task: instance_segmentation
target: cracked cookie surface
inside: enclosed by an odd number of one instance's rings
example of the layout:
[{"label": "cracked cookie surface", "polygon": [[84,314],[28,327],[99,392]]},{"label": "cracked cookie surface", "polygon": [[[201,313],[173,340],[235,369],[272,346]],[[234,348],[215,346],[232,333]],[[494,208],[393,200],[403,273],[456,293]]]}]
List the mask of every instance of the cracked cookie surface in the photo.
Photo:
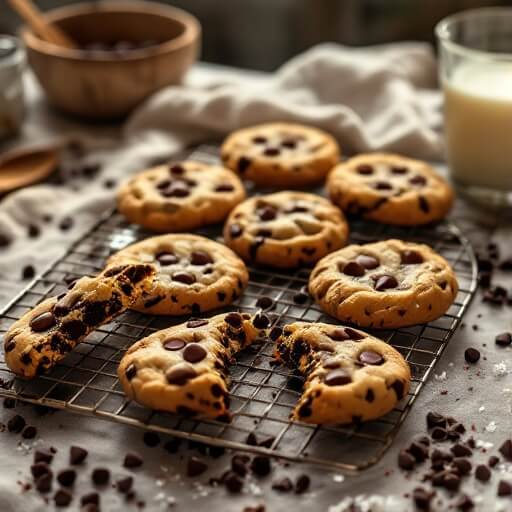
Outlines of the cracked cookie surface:
[{"label": "cracked cookie surface", "polygon": [[332,253],[319,261],[311,273],[309,281],[309,292],[325,312],[340,320],[365,327],[387,328],[426,323],[439,317],[447,311],[455,299],[458,289],[456,277],[448,262],[426,245],[410,243],[399,240],[388,240],[375,243],[360,245],[351,245]]},{"label": "cracked cookie surface", "polygon": [[408,393],[411,378],[409,366],[398,351],[381,340],[352,328],[329,324],[296,322],[286,326],[276,338],[276,357],[299,371],[305,378],[302,394],[293,412],[293,419],[316,424],[347,424],[375,419],[388,413]]},{"label": "cracked cookie surface", "polygon": [[340,152],[337,142],[331,135],[316,128],[297,124],[283,123],[268,123],[238,130],[227,137],[221,148],[221,157],[224,164],[242,177],[259,185],[286,188],[301,187],[322,181],[330,170],[339,162]]},{"label": "cracked cookie surface", "polygon": [[69,291],[59,296],[46,299],[25,314],[9,328],[4,337],[4,348],[6,363],[13,372],[25,378],[31,378],[50,369],[96,328],[108,322],[132,305],[150,285],[155,269],[149,265],[123,265],[109,268],[94,278],[84,277],[75,282]]},{"label": "cracked cookie surface", "polygon": [[324,198],[315,195],[302,192],[285,191],[272,194],[250,198],[239,205],[232,211],[224,227],[224,237],[226,244],[230,247],[246,261],[277,267],[286,268],[313,264],[327,254],[345,245],[348,235],[348,226],[341,211]]},{"label": "cracked cookie surface", "polygon": [[188,415],[199,415],[212,418],[225,419],[229,416],[229,381],[227,365],[235,354],[255,341],[260,335],[264,335],[270,322],[266,316],[232,312],[205,319],[192,319],[185,323],[158,331],[139,341],[129,349],[120,362],[118,375],[127,396],[141,404],[153,409]]},{"label": "cracked cookie surface", "polygon": [[329,175],[327,182],[327,190],[332,201],[346,212],[388,224],[401,225],[421,225],[441,220],[447,215],[453,205],[454,195],[451,187],[428,163],[396,155],[383,153],[377,153],[358,156],[336,166]]},{"label": "cracked cookie surface", "polygon": [[245,198],[245,190],[237,176],[225,168],[196,161],[189,160],[169,165],[160,165],[134,176],[120,188],[117,198],[118,209],[129,221],[153,231],[162,232],[176,232],[194,229],[224,220],[232,208]]},{"label": "cracked cookie surface", "polygon": [[239,298],[247,284],[249,276],[244,262],[226,246],[201,236],[186,234],[168,234],[149,238],[129,246],[112,255],[107,262],[107,266],[140,263],[151,264],[157,269],[151,290],[143,295],[132,308],[142,312],[164,315],[194,315],[231,304]]}]

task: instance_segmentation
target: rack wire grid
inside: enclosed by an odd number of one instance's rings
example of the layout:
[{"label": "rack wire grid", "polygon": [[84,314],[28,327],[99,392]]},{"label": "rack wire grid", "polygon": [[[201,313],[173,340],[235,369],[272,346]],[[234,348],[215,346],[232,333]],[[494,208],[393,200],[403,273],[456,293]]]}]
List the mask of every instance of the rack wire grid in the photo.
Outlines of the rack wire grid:
[{"label": "rack wire grid", "polygon": [[[150,410],[126,399],[117,377],[117,366],[126,349],[136,341],[160,329],[182,322],[183,318],[159,317],[129,311],[95,331],[49,373],[29,382],[15,377],[6,366],[3,352],[0,356],[0,394],[33,403],[106,419],[217,446],[259,453],[296,461],[303,461],[346,472],[361,470],[377,462],[389,447],[429,375],[461,320],[477,287],[477,270],[475,256],[468,241],[453,224],[445,223],[432,227],[401,228],[356,220],[351,223],[351,243],[366,243],[391,237],[428,244],[447,259],[456,271],[460,286],[456,301],[444,316],[427,324],[391,330],[378,330],[373,333],[397,349],[411,366],[413,380],[409,394],[389,414],[375,421],[349,426],[317,426],[288,420],[301,392],[303,379],[287,367],[273,366],[273,343],[269,340],[245,349],[230,368],[232,421],[228,423],[204,419],[192,419]],[[117,212],[110,212],[83,237],[72,245],[65,255],[39,276],[3,310],[0,321],[0,332],[4,333],[14,321],[46,297],[62,293],[70,280],[86,275],[93,275],[102,269],[106,257],[127,245],[151,235],[140,228],[129,224]],[[256,301],[260,296],[270,296],[276,306],[270,313],[276,326],[296,321],[336,322],[309,299],[303,304],[296,304],[295,295],[307,285],[309,270],[280,271],[254,267],[250,269],[250,282],[245,292],[232,309],[253,313],[257,310]],[[187,154],[192,158],[211,163],[217,162],[218,147],[201,146]],[[219,226],[198,231],[212,239],[221,239]],[[260,442],[256,446],[251,432]]]}]

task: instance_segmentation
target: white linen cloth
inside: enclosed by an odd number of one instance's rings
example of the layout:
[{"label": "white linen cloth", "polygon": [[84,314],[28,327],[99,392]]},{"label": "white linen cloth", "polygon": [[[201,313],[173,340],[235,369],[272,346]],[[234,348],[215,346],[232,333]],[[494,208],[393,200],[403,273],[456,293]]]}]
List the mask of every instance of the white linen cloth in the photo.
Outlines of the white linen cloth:
[{"label": "white linen cloth", "polygon": [[[59,186],[44,183],[8,195],[0,204],[0,232],[12,237],[15,242],[7,249],[0,249],[0,275],[5,284],[0,296],[3,302],[20,287],[19,278],[23,266],[31,262],[39,272],[63,252],[64,248],[93,222],[99,214],[114,204],[114,190],[108,190],[100,185],[107,178],[121,180],[145,167],[151,159],[177,151],[187,145],[224,137],[228,133],[240,127],[271,121],[290,121],[310,124],[328,131],[339,140],[344,153],[384,150],[427,159],[441,158],[439,94],[436,90],[436,63],[431,47],[418,42],[361,49],[353,49],[331,44],[316,47],[284,64],[273,76],[249,75],[242,78],[234,73],[218,73],[197,85],[190,81],[183,86],[165,88],[140,106],[126,122],[121,139],[113,142],[94,135],[90,128],[84,142],[91,150],[86,159],[105,163],[101,179],[80,183],[78,190],[70,183]],[[74,221],[74,229],[63,232],[56,227],[60,218],[70,215]],[[42,235],[32,239],[27,237],[28,224],[42,224]],[[47,225],[40,220],[50,213],[55,220]]]}]

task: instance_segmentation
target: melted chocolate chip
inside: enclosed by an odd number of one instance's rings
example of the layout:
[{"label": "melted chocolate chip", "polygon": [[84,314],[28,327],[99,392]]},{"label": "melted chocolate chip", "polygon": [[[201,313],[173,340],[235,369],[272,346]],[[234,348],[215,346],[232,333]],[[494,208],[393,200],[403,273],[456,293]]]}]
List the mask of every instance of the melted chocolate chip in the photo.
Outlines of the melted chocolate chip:
[{"label": "melted chocolate chip", "polygon": [[424,260],[422,255],[417,251],[413,250],[405,250],[401,252],[401,263],[404,264],[418,264],[423,263]]},{"label": "melted chocolate chip", "polygon": [[365,268],[359,263],[355,261],[350,261],[344,265],[342,270],[345,275],[348,275],[354,277],[360,277],[364,275],[365,273]]},{"label": "melted chocolate chip", "polygon": [[350,374],[345,369],[339,368],[340,369],[335,369],[329,372],[325,377],[324,381],[326,385],[331,386],[336,386],[349,384],[352,380]]},{"label": "melted chocolate chip", "polygon": [[480,353],[477,349],[473,348],[470,347],[465,350],[464,355],[466,362],[473,364],[474,364],[479,361],[480,357]]},{"label": "melted chocolate chip", "polygon": [[268,147],[264,149],[263,154],[266,156],[278,156],[280,153],[280,148]]},{"label": "melted chocolate chip", "polygon": [[207,352],[203,346],[197,343],[189,343],[185,348],[183,352],[183,356],[184,360],[190,363],[196,363],[201,361],[207,356]]},{"label": "melted chocolate chip", "polygon": [[174,253],[170,252],[163,252],[156,255],[156,260],[163,266],[171,265],[176,263],[180,260],[179,259]]},{"label": "melted chocolate chip", "polygon": [[190,273],[186,272],[176,272],[176,273],[172,275],[172,280],[175,281],[190,285],[196,282],[196,279],[194,275]]},{"label": "melted chocolate chip", "polygon": [[237,167],[239,172],[242,173],[243,173],[248,169],[251,164],[251,160],[248,158],[243,156],[239,159]]},{"label": "melted chocolate chip", "polygon": [[11,339],[6,341],[4,345],[4,349],[6,353],[11,352],[16,346],[16,342],[13,340]]},{"label": "melted chocolate chip", "polygon": [[181,350],[186,344],[185,342],[179,339],[169,339],[165,341],[164,340],[163,347],[165,350],[174,351]]},{"label": "melted chocolate chip", "polygon": [[356,169],[357,172],[362,175],[369,175],[373,174],[374,170],[372,166],[368,164],[359,164]]},{"label": "melted chocolate chip", "polygon": [[78,320],[71,320],[64,322],[61,326],[61,330],[64,335],[68,337],[72,340],[77,340],[85,334],[87,330],[86,325],[82,321]]},{"label": "melted chocolate chip", "polygon": [[256,314],[254,317],[252,322],[254,326],[258,329],[266,329],[270,324],[270,320],[267,315],[261,314]]},{"label": "melted chocolate chip", "polygon": [[204,251],[193,251],[191,254],[190,260],[192,265],[204,265],[208,264],[213,263],[213,259],[212,257],[208,252]]},{"label": "melted chocolate chip", "polygon": [[234,312],[231,312],[226,315],[224,319],[226,323],[227,323],[232,327],[236,329],[239,329],[242,325],[243,321],[242,316],[238,313]]},{"label": "melted chocolate chip", "polygon": [[297,145],[297,140],[295,139],[290,138],[282,140],[281,145],[283,147],[290,149],[295,149]]},{"label": "melted chocolate chip", "polygon": [[273,327],[270,332],[269,335],[270,339],[273,341],[275,341],[281,336],[283,331],[281,327]]},{"label": "melted chocolate chip", "polygon": [[165,197],[181,197],[179,198],[187,197],[190,193],[187,183],[181,181],[175,182],[171,184],[169,188],[161,191],[161,194]]},{"label": "melted chocolate chip", "polygon": [[394,187],[388,182],[384,181],[379,181],[375,183],[374,182],[373,187],[377,190],[390,190]]},{"label": "melted chocolate chip", "polygon": [[252,142],[256,144],[264,144],[267,142],[267,138],[263,136],[255,136],[252,138]]},{"label": "melted chocolate chip", "polygon": [[54,315],[50,312],[45,312],[31,319],[30,324],[31,329],[36,332],[40,332],[48,330],[56,324],[56,319]]},{"label": "melted chocolate chip", "polygon": [[415,176],[414,176],[409,179],[409,183],[414,184],[412,185],[422,186],[426,185],[427,181],[425,177],[422,175],[417,175]]},{"label": "melted chocolate chip", "polygon": [[174,175],[182,175],[185,173],[185,169],[182,165],[178,164],[173,164],[175,165],[171,165],[169,169],[170,173]]},{"label": "melted chocolate chip", "polygon": [[192,368],[187,365],[176,365],[167,372],[166,377],[169,384],[179,385],[183,385],[190,380],[196,377],[197,375],[196,371]]},{"label": "melted chocolate chip", "polygon": [[395,392],[397,396],[397,399],[400,400],[403,398],[405,389],[404,390],[404,385],[402,381],[397,379],[392,383],[391,387]]},{"label": "melted chocolate chip", "polygon": [[430,209],[430,206],[427,200],[424,196],[419,196],[418,200],[419,202],[419,208],[425,213],[429,213]]},{"label": "melted chocolate chip", "polygon": [[78,446],[71,446],[70,449],[70,464],[73,465],[78,465],[82,463],[86,458],[88,454],[87,450]]},{"label": "melted chocolate chip", "polygon": [[381,355],[376,352],[372,351],[364,351],[359,355],[358,359],[360,362],[366,365],[380,365],[384,363],[384,359]]},{"label": "melted chocolate chip", "polygon": [[272,308],[274,306],[274,302],[270,297],[266,296],[262,296],[257,299],[256,303],[256,307],[260,308],[264,310],[268,310]]},{"label": "melted chocolate chip", "polygon": [[130,381],[131,380],[134,378],[137,372],[137,370],[136,366],[132,363],[126,368],[125,373],[126,378]]},{"label": "melted chocolate chip", "polygon": [[364,255],[361,255],[357,256],[355,261],[360,265],[366,269],[373,269],[377,268],[380,264],[379,260],[376,258],[372,256]]},{"label": "melted chocolate chip", "polygon": [[217,192],[230,192],[234,190],[234,186],[233,185],[228,183],[223,183],[225,184],[220,184],[216,186],[214,190]]},{"label": "melted chocolate chip", "polygon": [[394,276],[385,274],[384,275],[376,276],[375,283],[375,289],[378,291],[382,291],[388,289],[396,288],[398,285],[398,281]]},{"label": "melted chocolate chip", "polygon": [[393,165],[391,168],[392,175],[393,174],[398,175],[402,175],[407,173],[408,172],[408,168],[404,166]]},{"label": "melted chocolate chip", "polygon": [[156,184],[156,188],[160,190],[166,189],[166,188],[170,186],[171,182],[170,180],[166,179]]},{"label": "melted chocolate chip", "polygon": [[243,228],[238,224],[235,223],[235,224],[230,225],[229,229],[229,233],[231,238],[237,238],[241,236],[243,232]]},{"label": "melted chocolate chip", "polygon": [[271,205],[267,205],[257,210],[257,213],[260,219],[264,221],[269,221],[275,219],[277,215],[277,209]]}]

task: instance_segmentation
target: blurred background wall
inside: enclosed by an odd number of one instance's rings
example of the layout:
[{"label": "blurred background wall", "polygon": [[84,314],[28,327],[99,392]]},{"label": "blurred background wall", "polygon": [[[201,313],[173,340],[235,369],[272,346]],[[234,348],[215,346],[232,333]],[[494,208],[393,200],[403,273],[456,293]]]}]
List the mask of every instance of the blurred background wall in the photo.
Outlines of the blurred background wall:
[{"label": "blurred background wall", "polygon": [[[440,19],[449,14],[467,8],[505,4],[510,1],[488,0],[167,0],[159,1],[186,9],[199,19],[204,29],[202,60],[233,66],[263,70],[273,70],[292,56],[317,43],[331,41],[357,46],[382,43],[399,40],[419,40],[432,41],[433,28]],[[6,5],[5,0],[0,0],[0,32],[14,33],[19,21]],[[75,2],[78,0],[35,0],[42,10]]]}]

